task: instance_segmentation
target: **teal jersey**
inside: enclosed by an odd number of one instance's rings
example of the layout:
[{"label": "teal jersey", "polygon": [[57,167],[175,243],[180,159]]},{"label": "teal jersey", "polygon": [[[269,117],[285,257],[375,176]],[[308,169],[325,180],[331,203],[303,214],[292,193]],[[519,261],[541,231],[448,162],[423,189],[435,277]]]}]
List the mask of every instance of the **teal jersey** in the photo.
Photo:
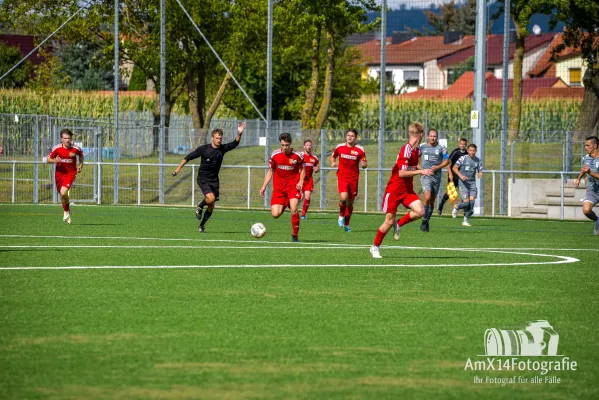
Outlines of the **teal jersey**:
[{"label": "teal jersey", "polygon": [[[422,169],[428,169],[441,164],[444,160],[448,159],[448,155],[446,147],[440,144],[433,146],[427,143],[426,143],[419,146],[422,159],[421,165]],[[442,170],[436,170],[434,176],[439,179],[441,178]]]},{"label": "teal jersey", "polygon": [[466,154],[457,161],[455,165],[458,166],[459,170],[461,174],[467,177],[467,182],[475,182],[477,173],[483,169],[482,164],[482,160],[475,156],[474,159],[467,154]]},{"label": "teal jersey", "polygon": [[[594,158],[590,155],[586,155],[582,160],[582,165],[589,165],[591,171],[599,174],[599,157]],[[591,191],[599,193],[599,180],[593,177],[587,173],[586,175],[587,183],[586,185],[587,191]]]}]

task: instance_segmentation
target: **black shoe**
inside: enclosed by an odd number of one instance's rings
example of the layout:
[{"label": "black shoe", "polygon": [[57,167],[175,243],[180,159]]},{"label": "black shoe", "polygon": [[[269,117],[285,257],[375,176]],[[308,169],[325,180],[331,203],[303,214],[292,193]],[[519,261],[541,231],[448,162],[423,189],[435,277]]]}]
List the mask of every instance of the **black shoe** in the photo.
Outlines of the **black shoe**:
[{"label": "black shoe", "polygon": [[196,217],[199,220],[203,219],[202,218],[203,212],[203,208],[199,207],[199,204],[195,211]]},{"label": "black shoe", "polygon": [[429,225],[429,221],[426,221],[426,223],[425,232],[429,232],[430,230]]},{"label": "black shoe", "polygon": [[441,206],[439,207],[438,207],[437,211],[439,215],[442,215],[442,212],[443,210]]},{"label": "black shoe", "polygon": [[203,225],[199,225],[198,230],[198,232],[203,233],[205,232],[205,227]]},{"label": "black shoe", "polygon": [[298,236],[292,236],[292,242],[299,242]]},{"label": "black shoe", "polygon": [[420,226],[420,230],[424,232],[426,232],[426,221],[423,220]]}]

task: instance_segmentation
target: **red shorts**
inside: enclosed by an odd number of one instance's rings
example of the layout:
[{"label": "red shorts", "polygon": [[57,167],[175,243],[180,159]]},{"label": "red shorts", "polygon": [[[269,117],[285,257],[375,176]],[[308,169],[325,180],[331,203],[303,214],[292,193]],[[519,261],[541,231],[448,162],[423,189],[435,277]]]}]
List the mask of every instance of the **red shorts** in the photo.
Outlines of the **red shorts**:
[{"label": "red shorts", "polygon": [[413,192],[405,193],[401,193],[385,192],[383,198],[381,207],[383,212],[387,213],[396,214],[399,206],[401,203],[405,208],[409,208],[410,204],[415,201],[420,199],[417,194]]},{"label": "red shorts", "polygon": [[285,207],[289,205],[289,199],[296,199],[300,200],[302,197],[302,193],[294,186],[290,186],[282,190],[277,190],[273,191],[271,198],[271,205],[282,205]]},{"label": "red shorts", "polygon": [[342,177],[338,177],[338,192],[340,193],[347,192],[349,197],[353,199],[357,196],[358,192],[358,179],[356,179],[348,180]]},{"label": "red shorts", "polygon": [[307,192],[305,191],[313,192],[314,186],[314,182],[312,178],[304,180],[304,183],[302,191]]},{"label": "red shorts", "polygon": [[56,188],[59,193],[61,188],[61,187],[65,187],[68,189],[70,189],[75,180],[76,176],[76,174],[68,174],[56,173],[55,176]]}]

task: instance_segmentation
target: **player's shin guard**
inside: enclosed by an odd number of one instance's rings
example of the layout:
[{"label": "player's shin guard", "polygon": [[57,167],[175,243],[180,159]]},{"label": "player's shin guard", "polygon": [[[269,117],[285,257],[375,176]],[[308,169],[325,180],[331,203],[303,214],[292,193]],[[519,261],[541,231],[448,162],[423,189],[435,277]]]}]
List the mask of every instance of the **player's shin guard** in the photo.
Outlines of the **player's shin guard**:
[{"label": "player's shin guard", "polygon": [[346,213],[347,206],[345,202],[341,202],[340,200],[339,205],[339,216],[341,217],[345,217]]},{"label": "player's shin guard", "polygon": [[353,213],[353,207],[346,206],[346,212],[344,218],[344,224],[345,226],[349,226],[352,213]]},{"label": "player's shin guard", "polygon": [[585,214],[586,217],[593,221],[597,221],[598,217],[597,216],[593,210],[589,211],[591,212]]},{"label": "player's shin guard", "polygon": [[303,206],[302,209],[302,215],[306,215],[307,212],[309,208],[310,204],[310,200],[304,200]]},{"label": "player's shin guard", "polygon": [[379,229],[376,234],[374,241],[374,245],[376,246],[380,246],[382,243],[386,234],[387,233],[384,233]]},{"label": "player's shin guard", "polygon": [[203,218],[200,225],[203,226],[204,226],[208,219],[211,217],[212,213],[213,212],[207,211],[204,214]]},{"label": "player's shin guard", "polygon": [[296,214],[292,214],[291,218],[292,226],[292,236],[298,236],[299,231],[300,227],[300,217],[299,213],[294,213]]},{"label": "player's shin guard", "polygon": [[408,223],[413,221],[410,215],[410,212],[409,212],[403,216],[399,221],[398,224],[400,227]]}]

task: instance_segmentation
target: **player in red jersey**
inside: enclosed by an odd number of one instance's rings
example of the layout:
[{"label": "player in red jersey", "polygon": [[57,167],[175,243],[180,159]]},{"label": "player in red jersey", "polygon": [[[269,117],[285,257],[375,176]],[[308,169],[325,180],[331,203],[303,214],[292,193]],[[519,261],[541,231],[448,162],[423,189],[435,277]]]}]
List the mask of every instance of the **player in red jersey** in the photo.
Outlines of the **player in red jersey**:
[{"label": "player in red jersey", "polygon": [[[349,224],[353,210],[354,200],[358,194],[359,169],[360,165],[363,169],[367,168],[367,163],[365,151],[363,147],[356,144],[357,132],[355,129],[351,128],[346,131],[346,143],[337,145],[330,158],[330,164],[332,168],[338,167],[337,175],[338,179],[338,191],[340,196],[338,225],[344,227],[345,232],[351,232]],[[339,164],[336,163],[336,157],[339,157]]]},{"label": "player in red jersey", "polygon": [[[434,173],[432,169],[420,169],[419,160],[419,145],[423,135],[424,127],[420,122],[414,122],[409,127],[409,141],[400,150],[395,164],[392,169],[391,177],[386,188],[382,203],[382,211],[386,213],[385,220],[378,230],[375,237],[373,246],[370,249],[373,258],[381,258],[380,251],[380,246],[385,236],[392,227],[395,227],[394,236],[395,240],[399,240],[401,226],[418,219],[424,215],[424,207],[422,202],[413,189],[413,176],[420,175],[430,176]],[[400,204],[411,210],[406,214],[396,223],[396,219],[397,209]]]},{"label": "player in red jersey", "polygon": [[[67,129],[61,130],[61,144],[55,146],[47,156],[47,163],[56,163],[55,179],[57,191],[60,193],[62,205],[64,212],[63,220],[71,225],[71,216],[69,196],[69,191],[78,173],[82,171],[84,157],[82,149],[80,147],[72,145],[72,137],[73,133]],[[76,166],[76,156],[79,156],[79,164]]]},{"label": "player in red jersey", "polygon": [[312,141],[308,139],[304,141],[304,151],[301,153],[304,160],[305,178],[303,187],[304,197],[303,205],[301,215],[301,219],[307,219],[306,214],[310,205],[311,194],[314,188],[313,173],[318,173],[320,168],[319,165],[319,160],[316,156],[312,154]]},{"label": "player in red jersey", "polygon": [[269,161],[269,168],[266,174],[263,185],[260,191],[260,196],[264,197],[266,188],[270,181],[274,175],[273,190],[271,201],[271,213],[274,218],[279,218],[283,213],[288,205],[291,211],[292,233],[292,242],[299,242],[298,236],[300,224],[300,216],[298,212],[298,204],[302,197],[302,191],[305,175],[304,161],[302,155],[291,148],[292,139],[290,133],[283,133],[279,136],[281,149],[273,151]]}]

